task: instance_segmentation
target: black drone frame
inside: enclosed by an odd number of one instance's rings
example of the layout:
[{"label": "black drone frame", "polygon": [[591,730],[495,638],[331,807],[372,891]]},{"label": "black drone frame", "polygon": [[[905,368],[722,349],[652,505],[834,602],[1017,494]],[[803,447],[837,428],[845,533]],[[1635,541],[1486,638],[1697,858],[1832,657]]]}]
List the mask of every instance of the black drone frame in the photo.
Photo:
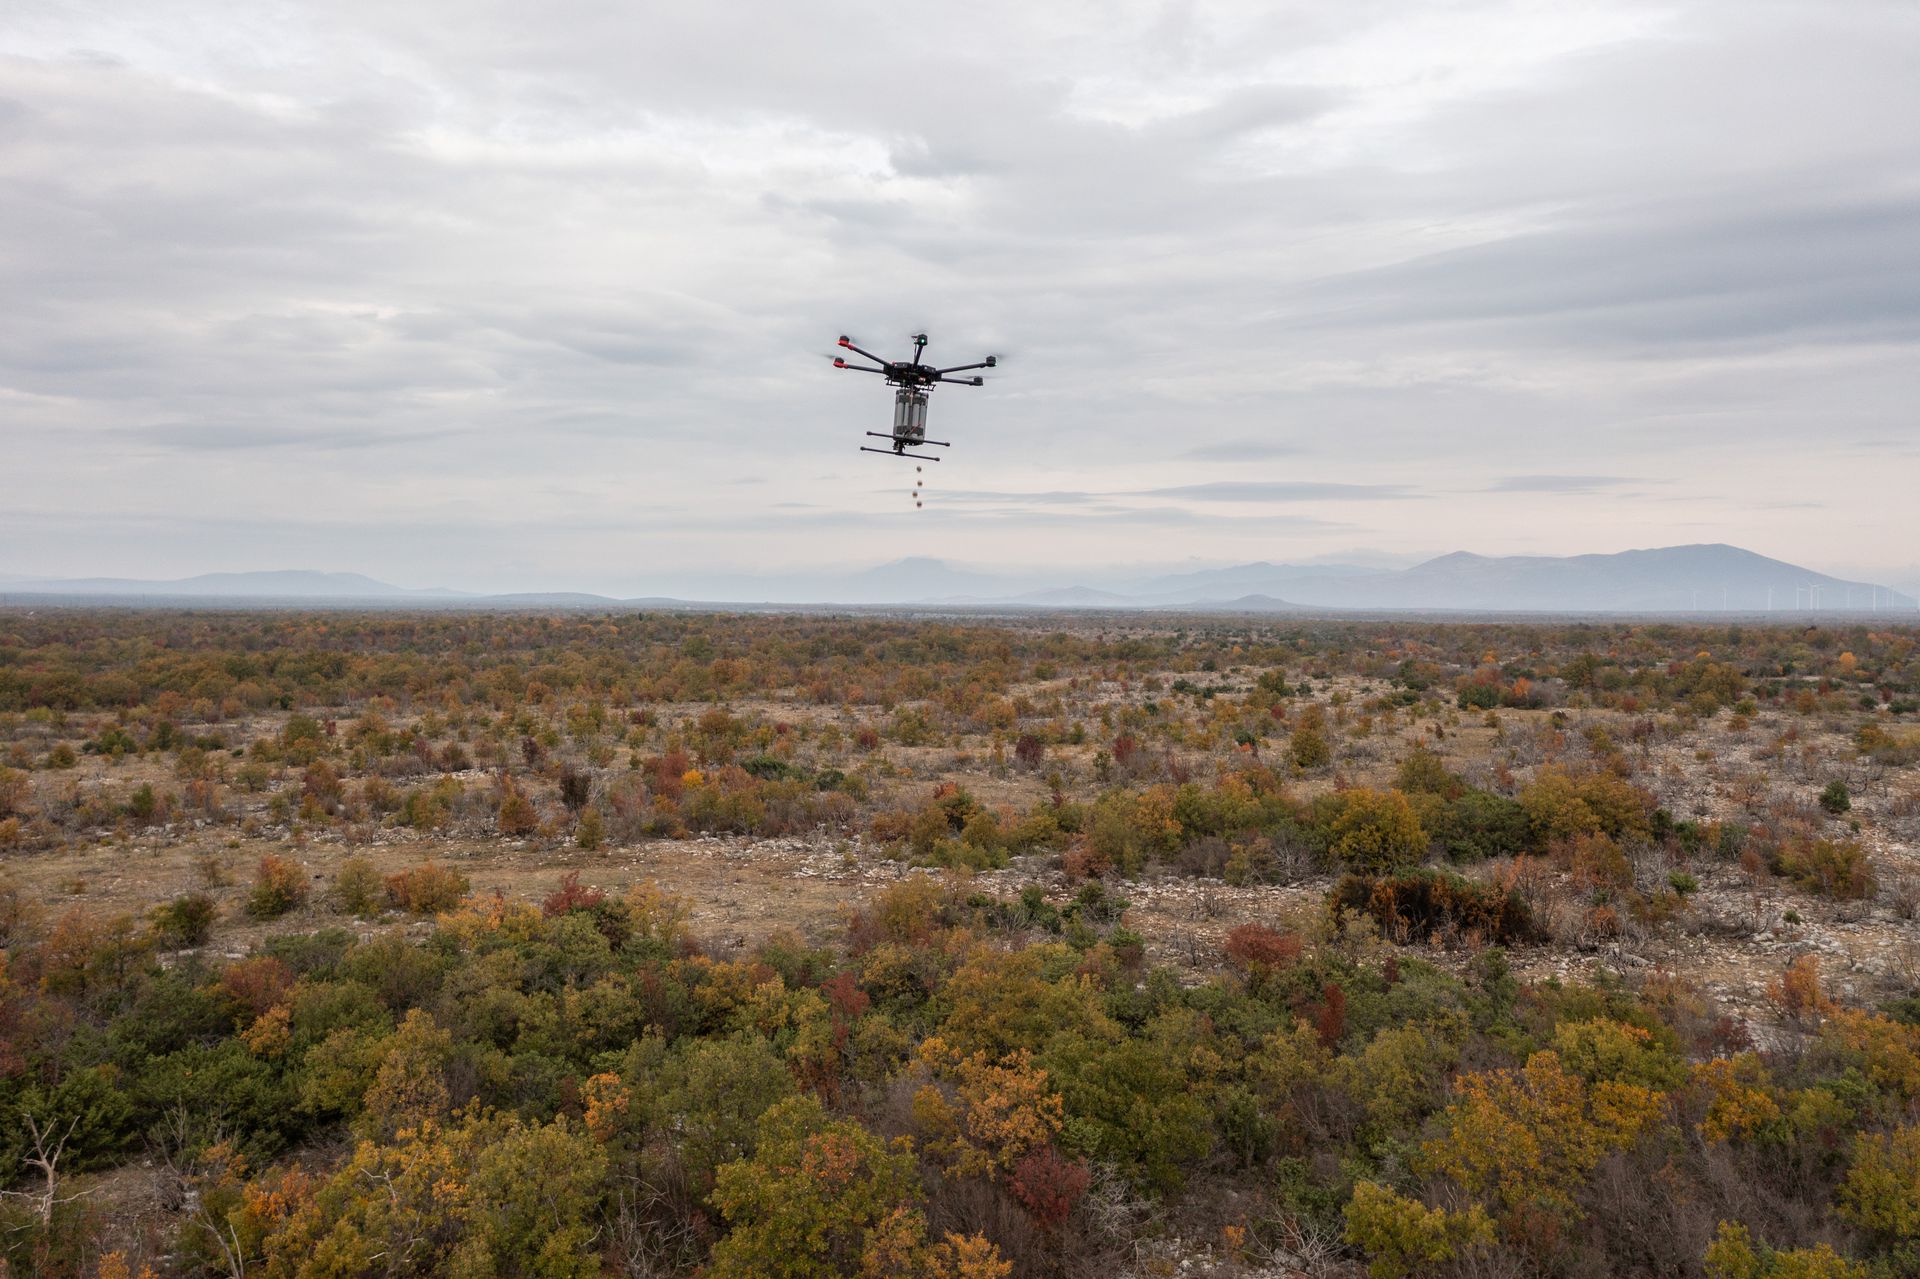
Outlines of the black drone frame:
[{"label": "black drone frame", "polygon": [[913,335],[914,355],[912,361],[887,361],[857,346],[847,335],[839,336],[838,345],[873,361],[873,366],[850,363],[843,357],[834,357],[834,367],[882,374],[887,383],[896,387],[894,426],[892,433],[866,432],[869,436],[892,441],[891,450],[862,446],[862,451],[936,461],[939,456],[906,452],[907,447],[950,447],[950,443],[925,438],[925,423],[929,393],[935,384],[945,383],[976,386],[984,385],[983,377],[953,377],[948,375],[976,369],[997,367],[997,358],[989,355],[979,362],[939,369],[923,363],[920,354],[929,341],[925,333]]}]

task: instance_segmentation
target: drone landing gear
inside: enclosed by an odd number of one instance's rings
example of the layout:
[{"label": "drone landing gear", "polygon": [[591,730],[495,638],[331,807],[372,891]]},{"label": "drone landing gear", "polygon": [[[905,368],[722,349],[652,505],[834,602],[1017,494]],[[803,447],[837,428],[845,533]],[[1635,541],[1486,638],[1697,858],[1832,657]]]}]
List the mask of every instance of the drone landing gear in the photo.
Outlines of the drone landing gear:
[{"label": "drone landing gear", "polygon": [[936,455],[915,454],[893,449],[878,449],[865,446],[861,446],[861,451],[870,452],[890,456],[937,462],[943,459]]},{"label": "drone landing gear", "polygon": [[941,460],[938,456],[904,452],[908,446],[919,447],[923,446],[944,447],[950,446],[950,442],[900,436],[893,434],[868,431],[867,436],[891,441],[895,447],[888,449],[881,449],[862,446],[862,450],[881,454],[935,461]]}]

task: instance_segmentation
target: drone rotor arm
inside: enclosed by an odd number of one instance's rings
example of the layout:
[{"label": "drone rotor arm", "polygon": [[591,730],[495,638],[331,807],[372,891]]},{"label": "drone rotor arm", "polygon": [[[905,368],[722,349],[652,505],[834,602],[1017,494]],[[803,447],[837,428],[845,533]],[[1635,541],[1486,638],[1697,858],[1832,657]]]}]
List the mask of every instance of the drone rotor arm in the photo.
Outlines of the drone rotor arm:
[{"label": "drone rotor arm", "polygon": [[960,365],[934,370],[939,374],[944,374],[968,370],[997,367],[997,361],[991,359],[980,362]]},{"label": "drone rotor arm", "polygon": [[984,379],[977,376],[966,378],[962,378],[942,376],[935,376],[931,381],[943,383],[977,386],[984,386]]},{"label": "drone rotor arm", "polygon": [[850,363],[836,356],[834,363],[835,368],[870,372],[885,375],[886,369]]},{"label": "drone rotor arm", "polygon": [[851,350],[875,363],[884,365],[886,361],[880,357],[857,346],[847,337],[843,335],[839,339],[837,344],[842,347]]}]

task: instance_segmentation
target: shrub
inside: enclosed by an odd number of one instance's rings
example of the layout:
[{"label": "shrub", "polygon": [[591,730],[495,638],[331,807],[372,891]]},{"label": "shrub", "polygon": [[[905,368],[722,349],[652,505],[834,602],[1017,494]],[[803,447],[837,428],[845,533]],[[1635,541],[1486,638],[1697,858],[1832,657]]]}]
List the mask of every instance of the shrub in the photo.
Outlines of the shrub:
[{"label": "shrub", "polygon": [[153,909],[152,918],[154,933],[176,947],[191,947],[200,945],[207,939],[217,912],[217,905],[206,893],[196,892],[178,897]]},{"label": "shrub", "polygon": [[1289,754],[1295,764],[1302,769],[1312,769],[1330,764],[1332,757],[1332,749],[1326,730],[1325,714],[1317,707],[1309,707],[1289,737]]},{"label": "shrub", "polygon": [[537,811],[529,798],[516,786],[509,783],[503,789],[500,799],[497,816],[499,832],[504,835],[522,835],[530,833],[537,829],[539,822]]},{"label": "shrub", "polygon": [[569,765],[562,768],[559,778],[559,791],[563,804],[571,811],[577,813],[584,808],[591,797],[593,786],[592,776],[589,772],[578,770]]},{"label": "shrub", "polygon": [[1424,746],[1416,746],[1401,762],[1396,772],[1395,787],[1408,794],[1433,794],[1449,800],[1457,798],[1468,789],[1461,779],[1446,768],[1439,755]]},{"label": "shrub", "polygon": [[1839,1194],[1841,1214],[1885,1241],[1920,1241],[1920,1126],[1905,1126],[1889,1134],[1862,1134],[1856,1144],[1854,1163]]},{"label": "shrub", "polygon": [[293,972],[285,962],[273,955],[257,954],[226,965],[221,974],[220,990],[251,1017],[262,1015],[276,1005],[284,1002],[295,979]]},{"label": "shrub", "polygon": [[452,909],[464,899],[470,888],[468,879],[457,871],[428,862],[385,877],[385,887],[388,900],[397,908],[416,914],[435,914]]},{"label": "shrub", "polygon": [[1331,824],[1332,851],[1356,870],[1380,873],[1419,864],[1427,848],[1427,838],[1405,794],[1397,790],[1381,791],[1358,787],[1345,793],[1343,806]]},{"label": "shrub", "polygon": [[272,854],[265,854],[259,860],[246,908],[249,914],[257,918],[275,918],[303,905],[308,895],[308,884],[304,869],[294,861]]},{"label": "shrub", "polygon": [[[790,1279],[824,1279],[839,1275],[955,1274],[1006,1275],[1008,1268],[990,1243],[952,1235],[938,1245],[927,1241],[925,1217],[915,1207],[923,1192],[911,1150],[887,1144],[855,1120],[832,1120],[812,1097],[799,1097],[772,1106],[759,1120],[757,1153],[719,1168],[711,1201],[729,1221],[731,1229],[712,1250],[708,1273],[715,1279],[744,1279],[748,1276],[780,1275]],[[974,1268],[959,1270],[962,1257]]]},{"label": "shrub", "polygon": [[384,903],[384,883],[373,863],[366,857],[357,855],[348,858],[343,862],[335,879],[330,896],[333,907],[339,912],[363,917],[378,913]]},{"label": "shrub", "polygon": [[1832,1007],[1821,988],[1818,960],[1812,955],[1804,954],[1793,958],[1778,980],[1769,984],[1769,996],[1794,1021],[1825,1013]]},{"label": "shrub", "polygon": [[127,804],[127,812],[139,825],[149,825],[155,822],[162,808],[162,804],[151,783],[143,783],[133,793]]},{"label": "shrub", "polygon": [[1464,1213],[1432,1208],[1373,1182],[1358,1182],[1345,1212],[1345,1239],[1368,1253],[1370,1279],[1397,1279],[1454,1259],[1462,1252],[1492,1244],[1495,1226],[1483,1207],[1475,1203]]},{"label": "shrub", "polygon": [[0,764],[0,819],[24,812],[31,792],[30,780],[24,772]]},{"label": "shrub", "polygon": [[1535,940],[1539,931],[1525,902],[1516,894],[1475,883],[1457,875],[1423,870],[1385,877],[1347,875],[1327,895],[1337,923],[1342,912],[1354,909],[1373,918],[1386,936],[1416,940],[1444,932],[1477,933],[1483,941],[1505,945]]},{"label": "shrub", "polygon": [[1444,804],[1421,808],[1423,823],[1448,859],[1465,862],[1522,854],[1530,848],[1527,813],[1517,801],[1484,790],[1468,788]]},{"label": "shrub", "polygon": [[1819,806],[1828,813],[1836,816],[1851,810],[1851,801],[1848,788],[1843,781],[1836,780],[1829,783],[1823,790],[1818,799]]},{"label": "shrub", "polygon": [[1017,1163],[1008,1179],[1009,1188],[1042,1229],[1054,1229],[1068,1217],[1090,1185],[1091,1173],[1084,1161],[1064,1158],[1049,1144],[1029,1153]]},{"label": "shrub", "polygon": [[1877,883],[1865,850],[1857,841],[1816,839],[1795,841],[1782,847],[1776,855],[1774,869],[1808,890],[1826,896],[1845,899],[1864,899],[1874,894]]},{"label": "shrub", "polygon": [[1761,1242],[1756,1246],[1745,1225],[1722,1221],[1714,1240],[1705,1251],[1703,1262],[1707,1279],[1868,1279],[1868,1269],[1839,1256],[1830,1245],[1822,1243],[1810,1248],[1776,1250]]},{"label": "shrub", "polygon": [[1655,803],[1647,793],[1609,772],[1573,773],[1551,766],[1542,768],[1518,799],[1531,825],[1535,841],[1542,843],[1598,832],[1616,839],[1644,838],[1650,834]]},{"label": "shrub", "polygon": [[567,914],[577,910],[594,911],[606,901],[606,895],[602,890],[579,884],[579,871],[570,871],[563,878],[559,889],[544,899],[541,909],[544,916],[550,918]]},{"label": "shrub", "polygon": [[1275,973],[1293,964],[1301,956],[1303,945],[1301,937],[1249,922],[1230,929],[1223,949],[1228,962],[1250,979],[1258,979]]}]

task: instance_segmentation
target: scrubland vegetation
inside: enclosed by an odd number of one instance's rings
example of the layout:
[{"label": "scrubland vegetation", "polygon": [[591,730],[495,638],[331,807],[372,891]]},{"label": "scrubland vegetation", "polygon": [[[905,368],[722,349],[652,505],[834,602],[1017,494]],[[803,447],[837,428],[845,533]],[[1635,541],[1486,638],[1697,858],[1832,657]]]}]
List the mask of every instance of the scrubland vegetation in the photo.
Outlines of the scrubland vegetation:
[{"label": "scrubland vegetation", "polygon": [[17,1276],[847,1276],[988,1279],[1011,1275],[1907,1276],[1920,1269],[1920,633],[1909,627],[1351,623],[1113,617],[989,624],[810,617],[0,612],[0,1255]]}]

